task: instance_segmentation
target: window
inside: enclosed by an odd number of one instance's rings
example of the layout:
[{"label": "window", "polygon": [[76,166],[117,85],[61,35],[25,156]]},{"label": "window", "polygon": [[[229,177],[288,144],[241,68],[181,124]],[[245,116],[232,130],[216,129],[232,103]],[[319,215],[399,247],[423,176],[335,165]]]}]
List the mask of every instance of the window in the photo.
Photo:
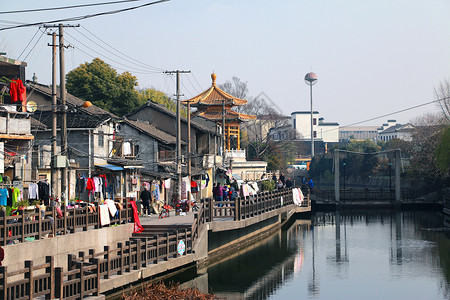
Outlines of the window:
[{"label": "window", "polygon": [[98,145],[99,147],[103,147],[104,145],[104,132],[99,130],[98,133]]},{"label": "window", "polygon": [[313,135],[315,139],[317,136],[317,132],[315,131],[313,131]]},{"label": "window", "polygon": [[316,122],[316,118],[313,118],[313,125],[317,125]]}]

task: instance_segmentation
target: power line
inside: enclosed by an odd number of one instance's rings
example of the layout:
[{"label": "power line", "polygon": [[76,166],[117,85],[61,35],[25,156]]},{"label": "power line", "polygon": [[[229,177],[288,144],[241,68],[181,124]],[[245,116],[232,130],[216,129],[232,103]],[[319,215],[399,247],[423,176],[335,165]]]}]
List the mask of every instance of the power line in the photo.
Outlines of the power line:
[{"label": "power line", "polygon": [[[131,59],[134,64],[139,64],[145,67],[149,68],[154,69],[161,72],[165,70],[161,68],[146,64],[137,60],[122,52],[116,48],[107,43],[99,37],[97,36],[86,28],[87,27],[82,26],[82,28],[109,47],[126,57],[130,59]],[[86,38],[90,39],[87,37],[86,37]]]},{"label": "power line", "polygon": [[0,12],[0,14],[10,14],[21,13],[38,12],[56,10],[70,9],[77,8],[85,7],[96,6],[106,5],[123,3],[130,2],[143,1],[141,0],[123,0],[121,1],[108,2],[98,3],[88,4],[78,5],[59,7],[46,8],[32,9],[24,10],[6,11]]},{"label": "power line", "polygon": [[37,34],[40,30],[40,28],[37,29],[37,30],[26,46],[20,54],[17,59],[18,60],[20,60],[20,58],[25,51],[33,40]]},{"label": "power line", "polygon": [[[96,51],[90,47],[86,45],[80,41],[72,35],[68,33],[66,33],[66,34],[85,47],[93,52],[105,57],[110,60],[116,63],[124,66],[130,69],[138,70],[136,72],[136,73],[141,72],[139,73],[148,74],[152,74],[159,73],[161,72],[150,71],[141,69],[128,65],[121,63],[118,61],[104,55]],[[81,51],[85,53],[87,52]]]},{"label": "power line", "polygon": [[34,49],[38,43],[39,42],[46,31],[47,30],[43,30],[41,35],[33,46],[28,53],[24,58],[23,60],[25,61]]},{"label": "power line", "polygon": [[34,26],[42,25],[48,23],[58,23],[70,21],[77,21],[95,17],[114,14],[123,12],[137,9],[152,5],[170,1],[171,0],[158,0],[160,1],[156,1],[132,7],[110,11],[89,15],[80,16],[68,18],[49,21],[45,21],[25,24],[8,27],[2,28],[0,28],[0,31],[19,28]]}]

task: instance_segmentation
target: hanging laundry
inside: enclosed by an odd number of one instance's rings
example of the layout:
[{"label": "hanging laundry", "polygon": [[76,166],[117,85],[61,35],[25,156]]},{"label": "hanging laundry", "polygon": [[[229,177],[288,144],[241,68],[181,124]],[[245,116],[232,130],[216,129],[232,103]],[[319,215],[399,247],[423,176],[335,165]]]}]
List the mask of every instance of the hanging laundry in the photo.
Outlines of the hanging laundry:
[{"label": "hanging laundry", "polygon": [[191,192],[194,193],[198,193],[199,191],[198,185],[196,181],[192,180],[191,183]]},{"label": "hanging laundry", "polygon": [[86,190],[88,190],[89,194],[90,197],[91,193],[94,193],[95,191],[95,186],[94,179],[92,178],[88,178],[86,184]]},{"label": "hanging laundry", "polygon": [[38,187],[38,191],[39,199],[44,201],[45,206],[46,205],[49,205],[50,195],[50,186],[47,182],[43,181],[40,181],[37,183]]},{"label": "hanging laundry", "polygon": [[123,145],[123,155],[125,156],[130,155],[132,154],[131,147],[131,146],[130,142],[125,142]]},{"label": "hanging laundry", "polygon": [[165,188],[166,189],[170,189],[171,185],[171,179],[169,178],[163,181],[163,185]]},{"label": "hanging laundry", "polygon": [[0,205],[5,206],[7,206],[7,201],[9,193],[8,194],[8,189],[6,188],[0,188]]},{"label": "hanging laundry", "polygon": [[19,79],[14,79],[16,80],[12,80],[10,84],[10,89],[11,103],[13,103],[19,101],[23,102],[24,100],[23,94],[24,94],[26,90],[21,80]]},{"label": "hanging laundry", "polygon": [[31,200],[35,200],[39,199],[39,188],[37,184],[35,183],[30,183],[28,187],[28,199]]},{"label": "hanging laundry", "polygon": [[153,182],[151,186],[151,190],[152,202],[155,203],[159,201],[160,199],[160,194],[159,185],[155,182]]}]

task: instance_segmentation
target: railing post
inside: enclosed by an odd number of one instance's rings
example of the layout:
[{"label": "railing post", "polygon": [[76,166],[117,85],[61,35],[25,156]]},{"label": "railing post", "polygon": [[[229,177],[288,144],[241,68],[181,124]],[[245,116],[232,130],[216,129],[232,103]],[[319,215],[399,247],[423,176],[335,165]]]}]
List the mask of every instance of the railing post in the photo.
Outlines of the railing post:
[{"label": "railing post", "polygon": [[55,237],[57,228],[58,219],[56,217],[56,209],[53,205],[52,210],[52,216],[54,223],[53,221],[52,232],[52,236]]},{"label": "railing post", "polygon": [[[42,235],[42,218],[41,214],[42,215],[40,207],[38,209],[38,234],[37,238],[38,240],[41,239]],[[45,216],[45,211],[44,214]]]},{"label": "railing post", "polygon": [[166,254],[164,260],[167,261],[168,261],[170,253],[169,244],[170,237],[168,232],[166,232]]},{"label": "railing post", "polygon": [[210,211],[209,222],[213,222],[214,220],[214,200],[213,198],[209,198],[209,205]]},{"label": "railing post", "polygon": [[85,223],[83,229],[83,231],[87,231],[88,230],[89,222],[89,204],[86,204],[85,209],[85,214],[84,218]]},{"label": "railing post", "polygon": [[105,254],[104,253],[104,258],[106,261],[106,272],[105,279],[109,279],[110,277],[111,268],[110,267],[110,246],[104,246],[104,250]]},{"label": "railing post", "polygon": [[64,226],[63,224],[64,233],[62,234],[66,235],[67,231],[67,219],[68,219],[66,206],[64,205],[62,210],[63,214],[63,220]]},{"label": "railing post", "polygon": [[137,239],[136,242],[136,269],[140,269],[142,267],[141,262],[141,243],[140,239]]},{"label": "railing post", "polygon": [[75,233],[76,225],[76,212],[77,210],[75,206],[73,208],[73,222],[72,227],[70,231],[71,233]]},{"label": "railing post", "polygon": [[25,293],[25,294],[29,296],[29,299],[33,299],[34,287],[33,268],[33,261],[26,260],[24,265],[27,270],[24,275],[28,282],[28,285],[25,285],[27,290]]},{"label": "railing post", "polygon": [[159,235],[156,235],[156,255],[154,263],[157,264],[159,260],[159,252],[160,254],[159,247]]},{"label": "railing post", "polygon": [[96,290],[94,293],[94,296],[98,296],[99,295],[100,287],[100,260],[98,258],[94,258],[92,262],[96,265],[96,278],[95,282]]},{"label": "railing post", "polygon": [[118,243],[118,247],[120,252],[120,270],[118,271],[118,275],[120,275],[124,274],[124,250],[123,243]]},{"label": "railing post", "polygon": [[62,299],[64,298],[63,281],[63,268],[61,267],[56,267],[55,270],[55,278],[54,297],[57,298]]},{"label": "railing post", "polygon": [[23,243],[25,242],[24,237],[25,239],[25,217],[24,210],[19,210],[19,214],[21,217],[21,242]]},{"label": "railing post", "polygon": [[50,265],[45,269],[45,273],[49,275],[49,285],[50,293],[45,295],[45,299],[53,299],[54,297],[54,291],[52,287],[54,286],[55,282],[55,277],[53,272],[54,266],[54,258],[51,256],[46,256],[46,263]]},{"label": "railing post", "polygon": [[100,206],[98,201],[96,204],[97,219],[97,223],[96,228],[97,229],[101,228],[101,225],[100,221],[101,217],[100,212]]},{"label": "railing post", "polygon": [[83,299],[84,297],[85,290],[84,277],[84,261],[80,261],[82,262],[77,262],[76,267],[78,270],[79,268],[79,272],[77,275],[78,280],[79,278],[80,284],[80,299]]}]

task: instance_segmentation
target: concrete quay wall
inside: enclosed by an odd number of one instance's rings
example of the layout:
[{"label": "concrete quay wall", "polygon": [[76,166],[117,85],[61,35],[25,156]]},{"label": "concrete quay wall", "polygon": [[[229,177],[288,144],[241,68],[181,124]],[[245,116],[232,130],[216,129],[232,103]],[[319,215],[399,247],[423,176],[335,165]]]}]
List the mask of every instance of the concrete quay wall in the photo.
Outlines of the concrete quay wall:
[{"label": "concrete quay wall", "polygon": [[62,235],[58,235],[54,237],[16,244],[4,246],[5,258],[2,264],[8,267],[8,272],[20,269],[24,267],[24,261],[31,260],[37,265],[45,263],[45,256],[54,256],[55,267],[62,267],[67,271],[67,260],[68,254],[78,254],[81,250],[88,254],[89,249],[93,249],[97,252],[102,252],[105,245],[116,246],[118,242],[123,242],[129,239],[133,233],[134,223],[130,223],[114,227],[108,227],[77,232],[72,234]]}]

